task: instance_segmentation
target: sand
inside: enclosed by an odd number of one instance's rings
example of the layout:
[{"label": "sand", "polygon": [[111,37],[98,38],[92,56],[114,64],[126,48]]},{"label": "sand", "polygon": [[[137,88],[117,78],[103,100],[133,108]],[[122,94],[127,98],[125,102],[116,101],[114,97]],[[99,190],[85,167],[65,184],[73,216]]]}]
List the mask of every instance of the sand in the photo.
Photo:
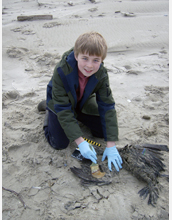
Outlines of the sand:
[{"label": "sand", "polygon": [[[162,187],[156,207],[149,206],[146,199],[142,200],[137,192],[147,184],[138,180],[123,168],[118,175],[111,172],[112,180],[111,185],[82,187],[80,181],[69,169],[74,166],[80,167],[80,162],[70,156],[76,147],[74,143],[70,144],[68,148],[62,151],[57,151],[51,148],[45,139],[42,127],[45,114],[38,112],[37,107],[38,103],[46,98],[46,86],[52,76],[54,67],[64,52],[72,47],[77,37],[82,33],[93,30],[101,33],[107,41],[108,47],[108,52],[105,64],[109,71],[110,83],[116,104],[119,128],[119,141],[115,144],[120,148],[128,144],[138,144],[145,143],[169,145],[169,29],[168,0],[151,0],[139,1],[125,0],[120,1],[100,0],[91,1],[87,0],[64,1],[46,0],[2,0],[2,7],[2,186],[20,194],[2,190],[2,219],[26,220],[31,219],[40,220],[57,219],[76,219],[117,220],[140,219],[153,220],[169,218],[169,183],[161,177],[159,181]],[[17,15],[54,15],[52,20],[17,21]],[[102,144],[102,148],[106,147],[104,140],[92,137],[88,129],[81,125],[85,136]],[[164,154],[166,169],[165,174],[169,173],[169,153]],[[20,198],[24,200],[25,208]],[[142,116],[148,116],[149,120]]]}]

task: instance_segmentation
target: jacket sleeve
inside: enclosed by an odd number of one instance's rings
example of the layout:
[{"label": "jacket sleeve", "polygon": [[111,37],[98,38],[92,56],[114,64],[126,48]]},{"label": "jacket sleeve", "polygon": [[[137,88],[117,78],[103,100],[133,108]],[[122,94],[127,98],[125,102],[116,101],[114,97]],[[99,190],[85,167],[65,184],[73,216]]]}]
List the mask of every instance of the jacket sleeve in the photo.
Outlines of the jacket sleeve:
[{"label": "jacket sleeve", "polygon": [[62,82],[57,70],[56,69],[53,76],[53,80],[52,85],[53,83],[52,90],[52,96],[54,107],[54,109],[57,115],[59,122],[61,125],[66,135],[70,141],[71,142],[83,135],[83,134],[78,124],[78,122],[75,117],[72,107],[72,104],[71,104],[67,93]]},{"label": "jacket sleeve", "polygon": [[101,119],[102,126],[103,130],[104,136],[105,141],[117,141],[118,139],[118,128],[117,117],[115,107],[115,102],[112,95],[111,89],[109,85],[109,81],[108,74],[102,81],[102,83],[98,90],[96,94],[96,96],[98,107],[99,112]]}]

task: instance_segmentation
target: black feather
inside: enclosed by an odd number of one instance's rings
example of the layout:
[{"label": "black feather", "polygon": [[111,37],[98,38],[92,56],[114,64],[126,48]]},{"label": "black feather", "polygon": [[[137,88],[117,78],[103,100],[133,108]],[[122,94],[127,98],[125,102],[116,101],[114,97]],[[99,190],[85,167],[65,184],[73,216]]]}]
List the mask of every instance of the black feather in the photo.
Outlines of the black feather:
[{"label": "black feather", "polygon": [[124,148],[118,150],[123,160],[123,167],[132,172],[132,174],[143,181],[147,183],[147,186],[142,189],[138,192],[140,196],[144,199],[149,195],[148,202],[148,204],[155,206],[156,203],[159,196],[159,188],[158,177],[162,176],[161,172],[165,172],[165,165],[163,162],[163,155],[161,151],[165,151],[168,152],[168,146],[164,145],[142,144],[144,145],[138,145],[132,146],[133,145],[128,146],[127,144]]}]

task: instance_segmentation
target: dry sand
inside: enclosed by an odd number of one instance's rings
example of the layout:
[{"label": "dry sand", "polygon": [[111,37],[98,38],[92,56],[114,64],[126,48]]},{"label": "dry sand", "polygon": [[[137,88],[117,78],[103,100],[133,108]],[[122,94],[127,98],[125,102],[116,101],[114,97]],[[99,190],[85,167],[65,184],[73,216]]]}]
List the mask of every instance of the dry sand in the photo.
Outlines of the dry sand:
[{"label": "dry sand", "polygon": [[[19,197],[13,193],[5,190],[2,191],[2,219],[28,220],[33,219],[38,220],[61,219],[80,219],[113,220],[144,219],[149,220],[168,219],[169,207],[169,184],[165,179],[161,178],[162,189],[156,207],[149,206],[146,200],[141,199],[137,192],[146,184],[139,181],[123,168],[117,176],[112,173],[112,184],[105,186],[96,186],[84,187],[80,185],[80,180],[71,173],[70,167],[75,166],[80,167],[80,162],[70,156],[77,145],[73,143],[64,151],[54,151],[45,140],[42,128],[45,113],[38,113],[37,104],[46,97],[46,86],[52,76],[54,67],[64,52],[72,47],[77,37],[82,33],[92,30],[100,32],[106,39],[109,49],[105,64],[109,71],[110,82],[116,103],[119,127],[119,140],[116,147],[122,147],[127,144],[146,143],[169,144],[169,55],[168,31],[169,27],[168,0],[150,0],[140,1],[124,0],[120,1],[106,0],[97,0],[93,1],[85,0],[66,1],[44,0],[2,0],[2,122],[2,186],[19,193],[27,207],[25,209]],[[53,20],[17,21],[17,15],[40,15],[42,14],[53,15]],[[106,145],[103,140],[94,138],[86,128],[82,127],[86,137],[98,141],[104,149]],[[169,154],[165,153],[166,174],[168,174]],[[144,115],[149,116],[150,120],[143,119]]]}]

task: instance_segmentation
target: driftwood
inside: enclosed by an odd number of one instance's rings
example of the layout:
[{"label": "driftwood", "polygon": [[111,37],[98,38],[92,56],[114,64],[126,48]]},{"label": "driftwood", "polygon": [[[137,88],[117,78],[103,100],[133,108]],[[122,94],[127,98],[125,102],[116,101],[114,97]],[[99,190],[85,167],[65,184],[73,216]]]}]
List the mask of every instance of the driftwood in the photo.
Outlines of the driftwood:
[{"label": "driftwood", "polygon": [[3,186],[2,189],[10,192],[16,195],[19,199],[23,205],[26,210],[26,206],[27,207],[25,203],[21,197],[19,193],[18,193],[13,190],[4,188]]},{"label": "driftwood", "polygon": [[17,19],[19,21],[26,21],[41,20],[52,20],[53,18],[53,16],[51,15],[35,15],[25,16],[21,15],[23,16],[18,16]]}]

